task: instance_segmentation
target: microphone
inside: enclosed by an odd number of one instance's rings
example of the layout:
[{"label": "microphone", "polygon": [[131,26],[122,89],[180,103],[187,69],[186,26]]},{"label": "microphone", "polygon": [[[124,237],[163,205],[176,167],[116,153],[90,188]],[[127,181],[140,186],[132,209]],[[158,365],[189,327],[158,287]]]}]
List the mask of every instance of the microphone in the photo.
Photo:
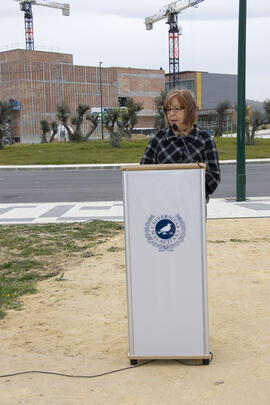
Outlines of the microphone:
[{"label": "microphone", "polygon": [[191,162],[194,162],[194,160],[187,146],[183,136],[182,135],[179,130],[178,126],[175,123],[172,125],[172,129],[177,132],[179,133],[180,137],[185,148],[189,158]]}]

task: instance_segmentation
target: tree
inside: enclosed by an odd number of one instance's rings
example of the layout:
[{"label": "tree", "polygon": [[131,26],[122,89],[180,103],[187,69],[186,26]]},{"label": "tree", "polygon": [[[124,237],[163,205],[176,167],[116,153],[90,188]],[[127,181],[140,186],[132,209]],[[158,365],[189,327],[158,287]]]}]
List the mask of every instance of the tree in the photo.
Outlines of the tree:
[{"label": "tree", "polygon": [[78,142],[83,140],[84,137],[82,133],[81,128],[86,112],[90,109],[90,106],[83,104],[79,104],[76,111],[76,115],[75,116],[71,118],[71,124],[75,126],[74,137],[73,135],[73,140]]},{"label": "tree", "polygon": [[53,140],[58,131],[58,125],[56,121],[52,121],[50,125],[52,130],[52,133],[49,141],[50,143],[54,141]]},{"label": "tree", "polygon": [[120,125],[117,125],[117,121],[119,122],[120,115],[119,108],[109,108],[103,116],[103,120],[105,125],[109,132],[110,136],[111,145],[116,148],[120,148],[121,144],[121,140],[123,135],[123,131],[121,129],[121,122]]},{"label": "tree", "polygon": [[267,122],[270,123],[270,100],[268,99],[264,101],[263,104],[264,109],[265,113],[265,117]]},{"label": "tree", "polygon": [[123,136],[131,137],[132,131],[137,122],[137,115],[139,111],[143,109],[143,103],[136,103],[131,97],[127,99],[127,105],[124,111],[119,108],[109,108],[103,116],[103,121],[110,134],[110,138],[112,146],[116,148],[120,148],[121,142]]},{"label": "tree", "polygon": [[87,134],[85,135],[84,136],[84,140],[87,141],[92,134],[96,129],[98,125],[99,118],[98,114],[97,114],[89,113],[91,114],[87,114],[85,118],[86,118],[86,120],[90,121],[91,127]]},{"label": "tree", "polygon": [[69,138],[70,141],[74,141],[74,134],[68,124],[68,120],[70,119],[70,115],[71,113],[69,108],[65,102],[62,103],[57,105],[57,117],[60,121],[67,131]]},{"label": "tree", "polygon": [[154,120],[154,126],[156,130],[159,130],[165,128],[166,126],[165,113],[164,115],[163,107],[164,101],[167,94],[167,92],[166,91],[162,91],[160,94],[160,96],[156,97],[154,101],[155,105],[156,113]]},{"label": "tree", "polygon": [[215,109],[218,115],[217,116],[217,126],[215,130],[215,136],[221,137],[223,133],[224,128],[223,125],[226,111],[231,107],[230,101],[226,100],[222,102],[221,102],[217,105]]},{"label": "tree", "polygon": [[10,134],[9,127],[11,119],[11,117],[10,119],[12,109],[11,105],[7,102],[5,101],[1,101],[0,104],[0,149],[3,149],[4,145],[4,137],[9,136]]},{"label": "tree", "polygon": [[41,143],[47,143],[47,134],[50,130],[50,126],[47,120],[43,119],[40,122],[42,134],[41,139]]},{"label": "tree", "polygon": [[265,120],[265,118],[263,114],[259,111],[257,110],[253,110],[255,111],[251,111],[250,118],[250,123],[252,128],[250,133],[249,129],[248,132],[246,134],[246,144],[249,145],[255,145],[255,133],[259,126],[263,124]]},{"label": "tree", "polygon": [[120,110],[118,125],[123,131],[123,136],[125,136],[129,138],[131,138],[132,133],[133,129],[137,123],[138,122],[138,118],[137,116],[139,112],[143,109],[143,104],[138,102],[137,104],[132,97],[128,97],[127,100],[127,104],[125,110],[122,111]]}]

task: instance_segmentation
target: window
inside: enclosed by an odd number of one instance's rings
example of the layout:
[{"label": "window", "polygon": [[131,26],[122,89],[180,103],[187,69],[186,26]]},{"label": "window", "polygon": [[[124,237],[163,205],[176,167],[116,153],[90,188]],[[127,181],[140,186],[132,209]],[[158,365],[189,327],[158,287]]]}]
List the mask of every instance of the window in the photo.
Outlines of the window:
[{"label": "window", "polygon": [[118,106],[121,107],[126,107],[127,105],[127,97],[118,97]]}]

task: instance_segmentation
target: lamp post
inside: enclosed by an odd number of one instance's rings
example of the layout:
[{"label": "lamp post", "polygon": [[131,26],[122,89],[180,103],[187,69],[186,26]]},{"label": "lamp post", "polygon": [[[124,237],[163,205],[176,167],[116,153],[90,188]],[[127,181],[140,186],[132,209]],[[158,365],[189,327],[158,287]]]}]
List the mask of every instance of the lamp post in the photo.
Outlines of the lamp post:
[{"label": "lamp post", "polygon": [[103,130],[103,119],[102,102],[102,79],[101,68],[102,62],[99,62],[99,66],[100,82],[100,101],[101,117],[101,126],[102,136],[102,140],[104,139]]},{"label": "lamp post", "polygon": [[239,25],[238,48],[238,94],[237,117],[237,187],[237,201],[246,201],[246,178],[245,155],[245,133],[246,109],[245,105],[246,63],[246,16],[247,0],[239,0]]}]

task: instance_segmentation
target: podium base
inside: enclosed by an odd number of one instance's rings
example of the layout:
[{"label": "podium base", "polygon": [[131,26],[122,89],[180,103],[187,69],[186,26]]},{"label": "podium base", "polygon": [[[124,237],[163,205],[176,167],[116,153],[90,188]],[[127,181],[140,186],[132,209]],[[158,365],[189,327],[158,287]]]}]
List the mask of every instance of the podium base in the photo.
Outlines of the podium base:
[{"label": "podium base", "polygon": [[202,360],[202,364],[205,365],[209,365],[209,364],[213,357],[212,353],[207,354],[209,355],[197,356],[138,356],[128,355],[129,361],[130,359],[130,364],[136,366],[138,362],[138,360]]}]

